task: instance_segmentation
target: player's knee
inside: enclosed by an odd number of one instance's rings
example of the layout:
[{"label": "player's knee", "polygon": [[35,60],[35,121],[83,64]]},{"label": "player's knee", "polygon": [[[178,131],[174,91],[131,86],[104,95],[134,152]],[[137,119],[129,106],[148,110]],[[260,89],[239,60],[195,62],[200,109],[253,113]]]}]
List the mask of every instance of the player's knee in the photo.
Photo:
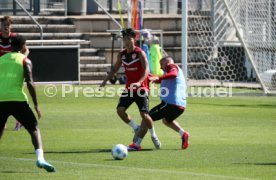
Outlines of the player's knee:
[{"label": "player's knee", "polygon": [[147,121],[151,121],[151,118],[147,112],[142,111],[141,110],[140,115],[142,119],[142,120]]},{"label": "player's knee", "polygon": [[117,114],[120,115],[125,113],[125,108],[121,107],[117,107]]},{"label": "player's knee", "polygon": [[167,126],[168,126],[170,122],[169,123],[166,119],[162,119],[163,124]]},{"label": "player's knee", "polygon": [[31,134],[35,134],[40,132],[38,125],[35,125],[31,126],[27,126],[25,127],[27,131]]}]

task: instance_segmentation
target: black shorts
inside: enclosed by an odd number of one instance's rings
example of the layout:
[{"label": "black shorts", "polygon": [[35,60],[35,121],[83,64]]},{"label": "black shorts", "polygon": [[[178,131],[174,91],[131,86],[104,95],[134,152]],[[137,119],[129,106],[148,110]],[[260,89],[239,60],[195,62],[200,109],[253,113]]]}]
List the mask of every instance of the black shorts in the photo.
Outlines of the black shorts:
[{"label": "black shorts", "polygon": [[117,108],[120,107],[125,107],[126,109],[134,102],[136,103],[138,107],[140,112],[149,112],[149,101],[148,92],[144,91],[135,92],[126,91],[122,92],[122,93],[118,103]]},{"label": "black shorts", "polygon": [[169,104],[168,104],[163,101],[161,103],[150,110],[149,114],[153,121],[156,121],[164,118],[167,120],[165,121],[171,122],[181,115],[184,111],[184,109],[182,109],[176,106]]},{"label": "black shorts", "polygon": [[29,105],[26,101],[24,102],[15,101],[12,101],[8,102],[0,102],[0,128],[3,129],[9,116],[11,115],[18,121],[28,130],[32,131],[36,130],[37,124],[37,120]]}]

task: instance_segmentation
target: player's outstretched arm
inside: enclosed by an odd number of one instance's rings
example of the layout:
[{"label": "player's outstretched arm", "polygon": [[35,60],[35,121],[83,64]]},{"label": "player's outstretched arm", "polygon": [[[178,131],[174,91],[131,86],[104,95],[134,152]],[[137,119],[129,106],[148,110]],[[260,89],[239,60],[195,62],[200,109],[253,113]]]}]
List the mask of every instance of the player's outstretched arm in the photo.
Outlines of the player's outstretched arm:
[{"label": "player's outstretched arm", "polygon": [[33,80],[32,71],[32,64],[30,60],[26,58],[24,65],[24,75],[27,85],[28,90],[33,102],[35,109],[36,112],[38,116],[38,118],[41,118],[41,113],[39,108],[37,99],[36,92]]}]

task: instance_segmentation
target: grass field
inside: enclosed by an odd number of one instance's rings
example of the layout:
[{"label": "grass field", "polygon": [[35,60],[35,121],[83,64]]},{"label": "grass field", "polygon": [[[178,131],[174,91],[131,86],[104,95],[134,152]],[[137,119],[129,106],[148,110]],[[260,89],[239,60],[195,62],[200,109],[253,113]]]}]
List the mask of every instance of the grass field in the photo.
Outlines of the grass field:
[{"label": "grass field", "polygon": [[[199,98],[188,97],[188,107],[186,111],[178,120],[190,134],[190,147],[186,150],[181,150],[179,135],[166,127],[160,122],[155,122],[155,127],[162,144],[162,150],[155,150],[148,133],[142,144],[143,151],[137,152],[130,152],[127,158],[119,162],[112,159],[110,149],[115,144],[121,143],[126,145],[130,144],[133,134],[130,127],[126,125],[118,118],[115,109],[119,97],[84,97],[80,92],[76,98],[74,93],[67,94],[65,98],[61,96],[61,86],[58,87],[58,93],[53,99],[44,95],[44,86],[38,86],[38,95],[43,117],[39,122],[43,140],[46,159],[58,168],[56,173],[48,173],[35,166],[36,157],[28,135],[24,129],[17,132],[13,131],[14,119],[10,118],[4,135],[0,142],[0,179],[113,179],[186,179],[193,180],[246,179],[276,179],[276,97],[263,97]],[[136,122],[140,122],[139,114],[134,104],[128,111]],[[150,107],[159,103],[159,98],[150,98]]]}]

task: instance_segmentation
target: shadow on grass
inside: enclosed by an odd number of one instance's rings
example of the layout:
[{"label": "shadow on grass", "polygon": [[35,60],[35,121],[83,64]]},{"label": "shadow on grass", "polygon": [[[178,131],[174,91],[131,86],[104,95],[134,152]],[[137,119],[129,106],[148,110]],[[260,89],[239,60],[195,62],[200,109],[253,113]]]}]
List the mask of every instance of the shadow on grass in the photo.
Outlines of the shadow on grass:
[{"label": "shadow on grass", "polygon": [[276,108],[276,104],[217,104],[207,103],[209,104],[205,103],[196,103],[192,102],[189,104],[200,105],[213,106],[217,106],[222,107],[220,106],[229,107],[241,107],[256,108]]},{"label": "shadow on grass", "polygon": [[245,165],[250,165],[263,166],[276,166],[276,163],[234,163],[232,164]]},{"label": "shadow on grass", "polygon": [[6,174],[16,174],[29,173],[27,174],[32,173],[36,173],[34,172],[27,171],[29,172],[25,171],[27,172],[17,171],[5,170],[7,171],[0,171],[0,175],[1,173]]},{"label": "shadow on grass", "polygon": [[17,171],[0,171],[0,173],[10,174],[17,173],[21,173]]},{"label": "shadow on grass", "polygon": [[[48,154],[81,154],[96,153],[111,153],[111,149],[90,149],[92,150],[87,150],[81,151],[77,150],[73,151],[75,150],[67,151],[46,151],[43,153]],[[146,151],[153,151],[153,149],[144,149],[140,150],[141,152]],[[34,154],[33,152],[29,152],[27,153],[22,153],[25,154]],[[129,151],[132,152],[134,151]]]},{"label": "shadow on grass", "polygon": [[130,150],[127,151],[131,152],[138,152],[149,151],[153,151],[153,149],[141,149],[140,151]]},{"label": "shadow on grass", "polygon": [[254,163],[254,165],[268,166],[276,166],[276,163]]}]

